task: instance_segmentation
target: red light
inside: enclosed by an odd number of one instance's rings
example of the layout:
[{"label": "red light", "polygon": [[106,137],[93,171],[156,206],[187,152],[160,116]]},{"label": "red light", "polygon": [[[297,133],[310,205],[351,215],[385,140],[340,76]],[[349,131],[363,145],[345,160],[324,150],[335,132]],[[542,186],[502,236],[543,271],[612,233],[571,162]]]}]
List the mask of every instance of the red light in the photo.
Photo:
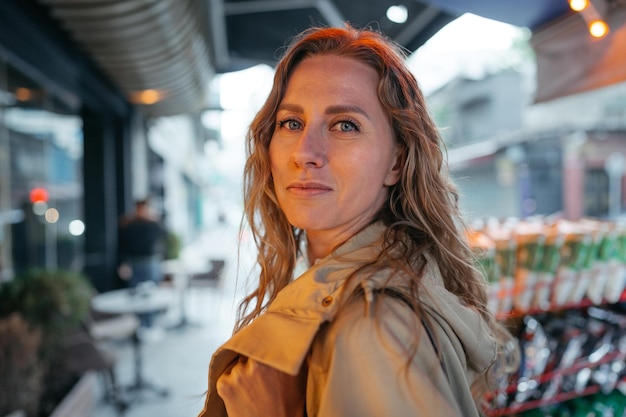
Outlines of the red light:
[{"label": "red light", "polygon": [[39,203],[44,202],[44,203],[48,201],[48,191],[43,188],[33,188],[30,192],[30,200],[32,204]]}]

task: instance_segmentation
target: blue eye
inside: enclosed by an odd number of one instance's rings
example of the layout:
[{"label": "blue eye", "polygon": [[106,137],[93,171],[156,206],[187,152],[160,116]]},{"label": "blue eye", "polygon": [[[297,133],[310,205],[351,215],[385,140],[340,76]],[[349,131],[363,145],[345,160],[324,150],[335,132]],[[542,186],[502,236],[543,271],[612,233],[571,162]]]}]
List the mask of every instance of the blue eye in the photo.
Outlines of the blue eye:
[{"label": "blue eye", "polygon": [[349,120],[344,120],[340,121],[335,124],[335,128],[341,132],[357,132],[360,130],[358,125],[354,122]]},{"label": "blue eye", "polygon": [[292,119],[287,119],[278,122],[278,127],[281,128],[285,128],[289,130],[298,130],[302,128],[302,124],[296,120]]}]

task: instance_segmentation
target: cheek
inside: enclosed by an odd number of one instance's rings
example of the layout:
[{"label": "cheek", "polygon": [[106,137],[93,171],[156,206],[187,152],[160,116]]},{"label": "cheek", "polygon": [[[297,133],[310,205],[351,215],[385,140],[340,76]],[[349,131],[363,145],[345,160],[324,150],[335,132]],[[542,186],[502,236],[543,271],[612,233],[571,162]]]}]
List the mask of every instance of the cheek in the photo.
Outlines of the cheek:
[{"label": "cheek", "polygon": [[376,149],[371,152],[368,152],[353,158],[351,164],[352,170],[355,174],[358,172],[360,177],[364,182],[368,182],[372,186],[384,182],[387,177],[392,165],[391,157],[389,156],[390,152],[386,149]]}]

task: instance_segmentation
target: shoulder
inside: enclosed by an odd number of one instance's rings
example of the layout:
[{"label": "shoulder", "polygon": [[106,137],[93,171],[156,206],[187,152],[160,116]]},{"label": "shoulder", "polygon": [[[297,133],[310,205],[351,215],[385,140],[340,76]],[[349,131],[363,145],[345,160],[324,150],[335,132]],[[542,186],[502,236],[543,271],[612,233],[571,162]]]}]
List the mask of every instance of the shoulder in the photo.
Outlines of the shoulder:
[{"label": "shoulder", "polygon": [[313,343],[309,360],[309,377],[321,408],[328,404],[349,404],[345,408],[353,411],[365,402],[375,408],[368,409],[370,413],[378,407],[378,413],[361,415],[420,415],[428,405],[438,404],[443,415],[461,415],[454,411],[456,404],[435,350],[429,339],[418,314],[400,299],[388,296],[379,296],[371,303],[362,295],[353,299],[340,310],[333,321],[328,323],[321,329]]},{"label": "shoulder", "polygon": [[346,304],[339,309],[333,321],[327,324],[322,331],[324,344],[335,349],[351,349],[366,344],[376,349],[381,348],[388,350],[390,354],[402,356],[406,359],[408,354],[415,349],[419,340],[426,334],[423,327],[419,314],[415,311],[400,297],[390,296],[388,292],[382,293],[374,293],[374,298],[370,300],[361,292],[352,297]]}]

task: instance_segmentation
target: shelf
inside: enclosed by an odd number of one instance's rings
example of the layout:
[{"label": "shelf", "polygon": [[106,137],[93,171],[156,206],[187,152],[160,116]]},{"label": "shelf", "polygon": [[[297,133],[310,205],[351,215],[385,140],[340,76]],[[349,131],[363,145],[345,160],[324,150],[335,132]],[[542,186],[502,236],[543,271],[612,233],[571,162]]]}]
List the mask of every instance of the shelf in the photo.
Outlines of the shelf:
[{"label": "shelf", "polygon": [[515,406],[508,407],[503,409],[491,410],[485,410],[485,414],[489,417],[501,417],[513,415],[522,412],[554,404],[559,403],[586,396],[592,395],[600,391],[600,386],[595,385],[586,388],[581,392],[568,392],[560,393],[553,397],[554,398],[528,401]]},{"label": "shelf", "polygon": [[[618,351],[614,351],[605,355],[603,358],[595,362],[591,362],[585,359],[579,360],[572,366],[565,369],[556,370],[539,375],[535,377],[526,378],[508,386],[505,391],[508,394],[514,393],[521,382],[533,381],[538,385],[548,382],[556,378],[573,374],[585,368],[595,368],[603,364],[618,360],[623,361],[626,357],[626,353]],[[505,416],[537,408],[557,403],[561,403],[572,399],[597,393],[601,388],[596,385],[592,385],[581,391],[562,392],[549,399],[532,400],[504,408],[491,410],[486,408],[485,413],[489,417]],[[486,400],[490,400],[489,396]]]},{"label": "shelf", "polygon": [[580,303],[568,303],[556,306],[551,306],[548,308],[533,308],[522,311],[514,309],[505,313],[496,313],[495,315],[497,320],[504,321],[510,319],[522,317],[528,315],[533,315],[573,309],[580,309],[595,306],[610,305],[622,302],[626,302],[626,291],[623,291],[618,301],[612,302],[604,301],[600,303],[594,303],[588,298],[584,298]]}]

